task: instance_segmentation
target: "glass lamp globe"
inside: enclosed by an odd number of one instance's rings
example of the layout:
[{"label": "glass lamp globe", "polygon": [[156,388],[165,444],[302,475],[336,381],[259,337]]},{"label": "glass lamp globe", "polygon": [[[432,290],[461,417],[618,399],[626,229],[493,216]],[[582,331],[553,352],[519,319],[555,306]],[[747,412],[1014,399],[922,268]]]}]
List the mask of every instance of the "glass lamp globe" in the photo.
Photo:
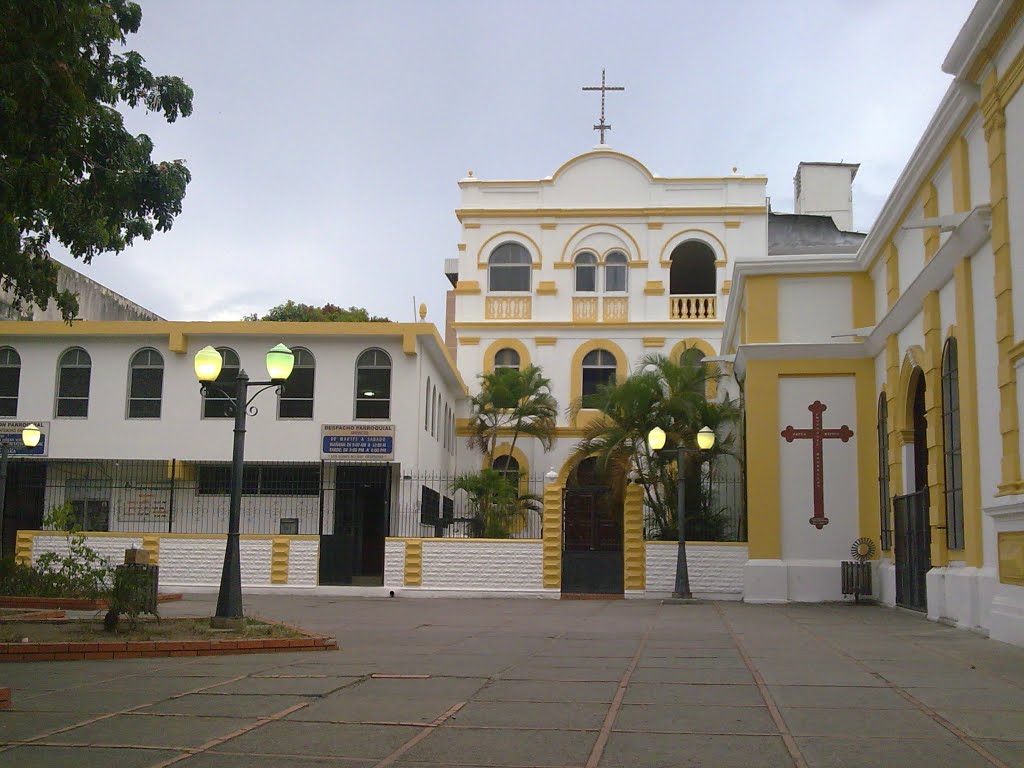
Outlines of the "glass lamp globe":
[{"label": "glass lamp globe", "polygon": [[660,450],[664,447],[666,440],[666,434],[664,430],[659,427],[654,427],[648,434],[647,440],[650,448],[655,451]]},{"label": "glass lamp globe", "polygon": [[287,347],[280,343],[267,352],[266,358],[266,367],[269,375],[272,381],[282,381],[287,379],[290,375],[294,366],[294,353]]},{"label": "glass lamp globe", "polygon": [[200,382],[214,382],[220,374],[223,363],[222,355],[213,346],[206,346],[197,352],[194,359],[194,366],[197,377]]},{"label": "glass lamp globe", "polygon": [[41,437],[41,430],[34,424],[30,424],[22,430],[22,440],[25,446],[29,448],[33,448],[37,446]]},{"label": "glass lamp globe", "polygon": [[707,450],[713,447],[716,437],[714,431],[706,426],[699,430],[696,437],[698,448],[702,450]]}]

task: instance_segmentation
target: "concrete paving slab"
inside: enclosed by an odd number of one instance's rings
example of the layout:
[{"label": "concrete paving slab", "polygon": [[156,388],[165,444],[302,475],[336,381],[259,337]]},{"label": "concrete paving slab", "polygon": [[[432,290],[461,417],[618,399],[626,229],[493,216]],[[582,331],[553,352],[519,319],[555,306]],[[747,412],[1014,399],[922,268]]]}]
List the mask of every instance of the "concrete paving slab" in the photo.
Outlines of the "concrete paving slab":
[{"label": "concrete paving slab", "polygon": [[884,738],[867,738],[860,736],[825,738],[796,738],[797,745],[805,757],[810,768],[863,768],[867,766],[898,766],[902,768],[991,768],[991,764],[975,751],[953,738],[934,739]]},{"label": "concrete paving slab", "polygon": [[290,695],[221,695],[201,693],[173,698],[135,711],[141,714],[164,715],[183,715],[209,717],[214,716],[255,718],[269,716],[297,704],[308,703],[317,699]]},{"label": "concrete paving slab", "polygon": [[936,712],[969,735],[980,738],[1001,739],[1011,739],[1024,742],[1024,711],[987,710],[979,709],[940,709]]},{"label": "concrete paving slab", "polygon": [[1024,742],[1020,741],[984,740],[979,740],[979,744],[993,755],[1012,766],[1024,766]]},{"label": "concrete paving slab", "polygon": [[228,735],[252,723],[254,719],[157,715],[117,715],[45,738],[47,742],[100,746],[116,745],[167,748],[186,748],[199,746],[213,739]]},{"label": "concrete paving slab", "polygon": [[194,678],[174,679],[164,678],[152,680],[139,680],[134,678],[128,681],[118,681],[77,688],[65,691],[56,691],[33,697],[19,697],[16,701],[18,710],[57,711],[102,714],[154,703],[174,695],[178,695],[215,682],[220,682],[220,678],[198,680]]},{"label": "concrete paving slab", "polygon": [[585,764],[597,737],[595,732],[576,731],[457,728],[438,729],[406,753],[403,764],[411,765],[418,761],[432,762],[447,765],[467,763],[484,766],[532,766],[536,768],[545,768],[549,766],[580,765]]},{"label": "concrete paving slab", "polygon": [[298,755],[378,759],[383,758],[423,729],[405,726],[376,726],[302,722],[298,721],[282,721],[270,723],[226,742],[210,752],[225,751],[235,753],[242,752],[267,756],[268,766],[285,762],[272,757]]},{"label": "concrete paving slab", "polygon": [[407,723],[424,724],[432,722],[460,700],[445,698],[399,698],[386,694],[380,695],[339,696],[333,695],[320,700],[288,716],[287,720],[326,722],[337,723],[361,723],[365,722],[388,723]]},{"label": "concrete paving slab", "polygon": [[605,682],[618,682],[622,677],[625,671],[625,664],[616,664],[610,667],[602,666],[598,668],[586,667],[561,667],[539,666],[531,664],[526,664],[502,671],[497,677],[504,680],[536,680],[552,682],[584,682],[588,681]]},{"label": "concrete paving slab", "polygon": [[707,668],[662,667],[660,668],[639,668],[634,671],[631,681],[638,683],[693,683],[741,685],[753,683],[753,679],[747,667]]},{"label": "concrete paving slab", "polygon": [[668,703],[734,706],[764,706],[764,700],[757,687],[753,685],[675,684],[637,683],[631,681],[623,700],[627,704],[664,704]]},{"label": "concrete paving slab", "polygon": [[614,697],[618,686],[610,682],[564,682],[553,685],[545,681],[498,680],[480,690],[474,699],[488,701],[527,701],[550,702],[599,702],[610,703]]},{"label": "concrete paving slab", "polygon": [[0,743],[5,743],[28,740],[40,735],[62,728],[90,720],[94,715],[70,712],[42,712],[20,711],[6,711],[0,713]]},{"label": "concrete paving slab", "polygon": [[272,676],[248,677],[213,688],[206,692],[212,695],[279,695],[319,696],[328,694],[362,681],[363,677],[308,676],[291,676],[296,674],[288,671],[282,671]]},{"label": "concrete paving slab", "polygon": [[481,727],[546,728],[569,730],[587,729],[596,731],[600,729],[605,719],[608,709],[607,705],[600,703],[562,702],[505,702],[473,701],[461,709],[448,720],[446,726]]},{"label": "concrete paving slab", "polygon": [[138,768],[153,765],[181,754],[175,751],[70,747],[36,746],[22,746],[9,751],[0,753],[0,768],[54,768],[54,766],[73,766],[77,768]]},{"label": "concrete paving slab", "polygon": [[626,704],[620,709],[614,724],[614,731],[726,734],[753,734],[778,735],[778,730],[765,707],[667,704],[651,705],[640,705]]},{"label": "concrete paving slab", "polygon": [[906,691],[924,704],[935,709],[974,709],[1024,711],[1024,693],[1020,690],[952,689],[907,687]]},{"label": "concrete paving slab", "polygon": [[792,766],[792,761],[781,738],[777,736],[693,735],[622,733],[615,732],[611,734],[599,765],[603,768],[636,768],[640,765],[649,768],[749,768],[753,766]]},{"label": "concrete paving slab", "polygon": [[[272,765],[266,756],[258,754],[229,754],[222,752],[205,752],[191,756],[178,763],[174,764],[174,768],[267,768]],[[374,759],[336,758],[306,758],[290,756],[281,760],[281,764],[286,768],[368,768],[375,765],[378,761]]]},{"label": "concrete paving slab", "polygon": [[860,708],[878,710],[901,709],[914,709],[915,705],[907,700],[891,689],[875,687],[811,686],[786,686],[770,685],[769,690],[778,705],[782,707]]},{"label": "concrete paving slab", "polygon": [[780,711],[791,733],[795,736],[829,736],[845,734],[860,734],[865,736],[882,735],[912,734],[914,738],[946,738],[950,732],[918,709],[881,710],[845,708],[792,708],[780,707]]}]

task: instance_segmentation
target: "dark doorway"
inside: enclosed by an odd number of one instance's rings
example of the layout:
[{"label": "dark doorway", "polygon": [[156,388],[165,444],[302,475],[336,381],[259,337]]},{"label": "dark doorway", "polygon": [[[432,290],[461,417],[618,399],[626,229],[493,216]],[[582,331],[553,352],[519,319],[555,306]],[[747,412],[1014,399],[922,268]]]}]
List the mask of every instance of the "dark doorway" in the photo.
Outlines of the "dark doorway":
[{"label": "dark doorway", "polygon": [[926,576],[930,566],[930,534],[929,517],[927,423],[925,398],[926,392],[924,375],[916,370],[911,387],[911,412],[913,427],[913,471],[914,493],[894,497],[894,517],[896,585],[896,601],[899,606],[921,611],[927,610],[927,587]]},{"label": "dark doorway", "polygon": [[38,530],[43,527],[43,523],[47,468],[45,462],[34,460],[21,460],[11,459],[8,464],[4,511],[2,525],[2,557],[14,556],[17,530]]},{"label": "dark doorway", "polygon": [[596,459],[585,459],[573,474],[563,496],[563,531],[562,592],[568,594],[598,594],[619,595],[623,594],[623,511],[621,494],[616,494],[611,486],[597,472]]},{"label": "dark doorway", "polygon": [[319,583],[325,585],[383,585],[385,541],[389,529],[390,466],[363,467],[350,465],[335,467],[335,481],[333,527],[330,534],[321,532]]}]

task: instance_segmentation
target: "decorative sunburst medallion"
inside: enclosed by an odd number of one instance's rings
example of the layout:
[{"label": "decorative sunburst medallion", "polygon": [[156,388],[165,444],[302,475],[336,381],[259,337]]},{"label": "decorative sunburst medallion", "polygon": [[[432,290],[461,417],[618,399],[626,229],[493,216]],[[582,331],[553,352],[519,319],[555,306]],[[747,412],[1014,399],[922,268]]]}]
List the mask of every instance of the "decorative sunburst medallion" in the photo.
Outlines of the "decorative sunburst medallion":
[{"label": "decorative sunburst medallion", "polygon": [[851,548],[851,555],[857,562],[862,563],[874,556],[876,552],[876,548],[874,543],[870,538],[862,537],[855,540]]}]

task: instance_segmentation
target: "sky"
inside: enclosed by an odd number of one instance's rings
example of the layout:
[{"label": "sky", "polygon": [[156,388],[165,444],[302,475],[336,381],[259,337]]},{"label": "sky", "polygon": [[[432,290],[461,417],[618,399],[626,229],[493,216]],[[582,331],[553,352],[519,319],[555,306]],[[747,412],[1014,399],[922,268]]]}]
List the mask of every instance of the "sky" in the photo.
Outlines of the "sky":
[{"label": "sky", "polygon": [[310,304],[356,305],[398,321],[412,321],[420,301],[428,305],[428,320],[443,326],[446,257],[457,257],[459,181],[470,169],[481,179],[539,179],[598,143],[599,94],[582,92],[607,70],[608,84],[627,88],[607,96],[608,144],[664,176],[766,175],[773,211],[792,211],[794,174],[798,161],[860,162],[854,188],[854,226],[869,228],[951,81],[940,65],[973,5],[972,0],[672,0],[651,0],[379,1],[143,0],[142,29],[128,41],[155,74],[179,74],[195,91],[193,115],[172,124],[141,109],[125,113],[128,130],[152,137],[155,160],[185,159],[193,177],[173,229],[82,266],[56,247],[52,255],[169,320],[236,320],[291,299]]}]

